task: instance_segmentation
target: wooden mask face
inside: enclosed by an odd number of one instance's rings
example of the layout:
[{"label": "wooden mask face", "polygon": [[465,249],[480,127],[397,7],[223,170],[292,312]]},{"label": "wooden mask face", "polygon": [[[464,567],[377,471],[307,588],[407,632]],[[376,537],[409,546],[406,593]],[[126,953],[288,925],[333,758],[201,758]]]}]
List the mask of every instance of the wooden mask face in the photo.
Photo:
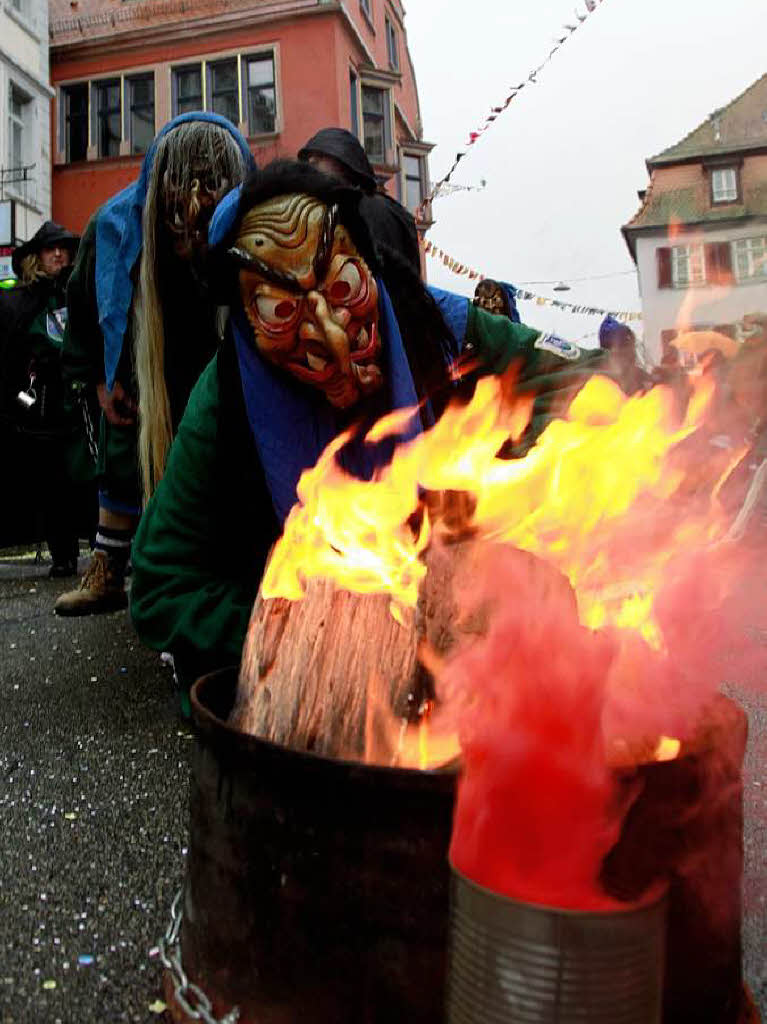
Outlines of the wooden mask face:
[{"label": "wooden mask face", "polygon": [[379,389],[384,381],[380,366],[381,345],[378,322],[378,293],[375,280],[343,225],[337,223],[337,210],[308,195],[295,194],[276,197],[254,207],[244,216],[234,248],[229,251],[240,264],[239,286],[244,308],[254,333],[256,346],[266,359],[298,379],[324,392],[329,402],[337,408],[350,408],[362,397]]},{"label": "wooden mask face", "polygon": [[494,315],[509,315],[508,301],[503,289],[496,281],[484,280],[477,285],[473,302],[477,306]]}]

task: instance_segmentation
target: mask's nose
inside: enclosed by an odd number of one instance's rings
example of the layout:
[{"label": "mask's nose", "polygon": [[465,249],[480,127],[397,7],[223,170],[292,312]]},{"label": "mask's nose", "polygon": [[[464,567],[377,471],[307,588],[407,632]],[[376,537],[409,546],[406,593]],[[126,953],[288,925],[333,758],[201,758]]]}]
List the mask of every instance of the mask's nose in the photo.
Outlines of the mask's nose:
[{"label": "mask's nose", "polygon": [[340,368],[342,373],[347,374],[351,373],[351,360],[349,340],[345,330],[337,323],[331,314],[331,310],[324,296],[318,291],[310,291],[307,296],[307,306],[312,315],[315,322],[324,336],[324,343],[328,346]]}]

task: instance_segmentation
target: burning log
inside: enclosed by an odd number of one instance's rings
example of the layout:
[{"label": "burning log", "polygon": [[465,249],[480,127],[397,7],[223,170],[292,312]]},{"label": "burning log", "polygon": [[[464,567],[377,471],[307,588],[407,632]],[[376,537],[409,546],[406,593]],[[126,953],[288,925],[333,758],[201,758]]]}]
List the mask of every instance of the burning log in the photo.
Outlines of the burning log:
[{"label": "burning log", "polygon": [[[237,729],[294,749],[386,765],[403,764],[406,725],[415,725],[431,709],[435,696],[430,664],[450,653],[460,639],[484,635],[492,608],[482,604],[467,615],[459,615],[458,596],[497,554],[496,545],[473,538],[466,525],[472,508],[463,495],[449,494],[429,497],[429,515],[438,525],[439,537],[425,553],[426,570],[416,609],[398,608],[394,613],[387,595],[351,593],[327,579],[309,580],[303,600],[267,599],[260,593],[255,603],[241,662],[237,703],[231,720]],[[575,596],[568,582],[555,568],[524,551],[504,548],[505,559],[513,559],[528,587],[534,573],[540,586],[561,591],[574,618],[578,616]]]},{"label": "burning log", "polygon": [[427,569],[416,608],[393,607],[388,595],[351,593],[326,578],[309,580],[302,600],[266,599],[260,592],[254,606],[241,664],[237,702],[231,723],[243,731],[295,749],[383,764],[398,764],[405,724],[415,724],[434,700],[433,680],[424,662],[425,650],[442,657],[452,648],[458,635],[482,630],[476,616],[459,624],[452,591],[476,553],[466,526],[466,505],[456,496],[439,499],[434,495],[429,502],[429,515],[442,522],[442,538],[450,542],[432,544],[425,558]]}]

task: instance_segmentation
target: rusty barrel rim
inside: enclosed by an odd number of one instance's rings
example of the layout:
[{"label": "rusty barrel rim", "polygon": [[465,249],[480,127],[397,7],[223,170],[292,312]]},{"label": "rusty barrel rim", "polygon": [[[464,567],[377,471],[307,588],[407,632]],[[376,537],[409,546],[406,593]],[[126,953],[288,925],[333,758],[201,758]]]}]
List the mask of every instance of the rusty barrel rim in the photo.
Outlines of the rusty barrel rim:
[{"label": "rusty barrel rim", "polygon": [[244,732],[230,725],[221,714],[228,714],[234,704],[239,670],[238,666],[230,666],[199,678],[192,687],[190,694],[193,723],[199,739],[214,746],[219,754],[227,758],[248,760],[254,756],[272,762],[276,768],[281,764],[312,766],[315,771],[337,772],[365,784],[398,788],[438,790],[447,794],[454,792],[458,770],[424,770],[374,764],[329,757],[309,751],[296,750]]}]

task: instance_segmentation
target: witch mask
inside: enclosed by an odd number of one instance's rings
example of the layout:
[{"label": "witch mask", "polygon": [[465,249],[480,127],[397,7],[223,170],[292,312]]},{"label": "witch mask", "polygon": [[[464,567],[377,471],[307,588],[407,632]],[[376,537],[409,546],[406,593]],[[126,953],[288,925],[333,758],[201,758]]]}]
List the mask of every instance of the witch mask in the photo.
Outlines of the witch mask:
[{"label": "witch mask", "polygon": [[498,283],[489,279],[485,279],[478,284],[475,290],[474,305],[494,315],[500,315],[509,316],[509,304],[503,289]]},{"label": "witch mask", "polygon": [[353,406],[359,399],[378,390],[383,384],[378,316],[378,292],[374,278],[343,224],[338,223],[338,210],[309,195],[295,194],[275,197],[251,209],[243,219],[234,247],[229,251],[240,266],[239,283],[244,309],[253,329],[256,347],[266,359],[301,381],[322,391],[333,406],[344,409]]}]

